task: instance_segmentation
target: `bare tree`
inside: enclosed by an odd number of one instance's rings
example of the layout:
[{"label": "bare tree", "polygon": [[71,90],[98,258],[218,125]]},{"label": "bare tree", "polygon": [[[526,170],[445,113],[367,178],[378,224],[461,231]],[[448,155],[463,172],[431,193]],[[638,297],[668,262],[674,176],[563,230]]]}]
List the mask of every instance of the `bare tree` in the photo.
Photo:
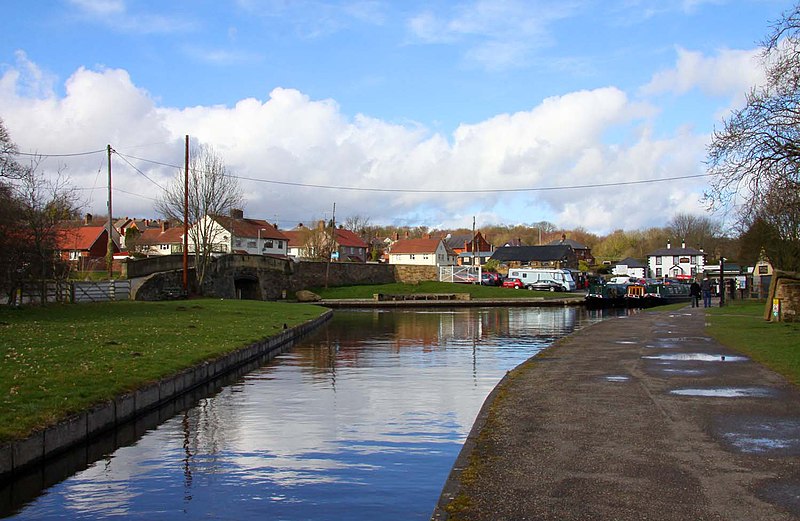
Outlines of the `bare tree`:
[{"label": "bare tree", "polygon": [[[785,212],[776,219],[791,218],[799,214],[796,208],[789,209],[786,204],[798,202],[795,197],[786,198],[785,204],[774,204],[774,198],[787,194],[796,194],[800,186],[800,83],[800,3],[773,25],[771,33],[765,42],[762,57],[766,75],[766,84],[754,88],[747,94],[745,107],[732,112],[721,130],[715,131],[708,152],[709,172],[713,175],[710,190],[704,195],[711,208],[737,208],[739,223],[745,227],[759,218],[765,218],[768,212]],[[776,228],[780,240],[791,241],[798,239],[782,234],[787,230],[795,229],[795,225]]]},{"label": "bare tree", "polygon": [[[190,156],[188,188],[188,220],[191,227],[189,231],[190,251],[194,252],[197,283],[201,289],[213,251],[213,246],[223,232],[213,221],[213,217],[229,214],[231,209],[240,208],[243,202],[243,194],[237,179],[229,173],[221,156],[209,145],[201,145],[193,150]],[[183,222],[184,214],[185,174],[182,168],[156,202],[156,209],[167,219]]]},{"label": "bare tree", "polygon": [[348,217],[343,221],[343,228],[349,230],[363,237],[363,236],[367,235],[370,230],[370,219],[371,218],[356,214]]},{"label": "bare tree", "polygon": [[2,119],[0,119],[0,178],[13,179],[19,179],[23,174],[24,170],[17,160],[18,149],[16,145],[11,139],[10,135],[3,123]]},{"label": "bare tree", "polygon": [[708,249],[713,247],[715,241],[722,233],[722,227],[720,223],[710,218],[703,216],[698,216],[685,213],[679,213],[672,218],[667,227],[667,230],[671,238],[678,241],[684,241],[691,247]]}]

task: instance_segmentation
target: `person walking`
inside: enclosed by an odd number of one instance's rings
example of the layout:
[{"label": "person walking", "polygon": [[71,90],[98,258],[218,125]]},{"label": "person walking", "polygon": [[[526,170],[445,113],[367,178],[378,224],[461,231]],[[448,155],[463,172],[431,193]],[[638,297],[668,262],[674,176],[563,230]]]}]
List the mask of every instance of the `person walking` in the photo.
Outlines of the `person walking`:
[{"label": "person walking", "polygon": [[700,284],[698,284],[696,280],[693,280],[690,286],[690,294],[692,305],[692,307],[699,307],[699,302],[701,294],[701,288]]},{"label": "person walking", "polygon": [[711,307],[711,285],[709,280],[707,276],[705,276],[700,284],[700,288],[703,300],[704,307]]}]

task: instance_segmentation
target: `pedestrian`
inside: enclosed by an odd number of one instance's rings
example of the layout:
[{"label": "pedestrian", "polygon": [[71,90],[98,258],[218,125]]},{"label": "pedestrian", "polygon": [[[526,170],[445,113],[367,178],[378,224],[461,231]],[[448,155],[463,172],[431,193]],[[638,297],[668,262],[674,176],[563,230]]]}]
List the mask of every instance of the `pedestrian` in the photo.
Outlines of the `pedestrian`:
[{"label": "pedestrian", "polygon": [[693,280],[690,286],[690,295],[692,303],[692,307],[699,307],[699,301],[701,294],[701,288],[700,284],[698,284],[696,280]]},{"label": "pedestrian", "polygon": [[704,307],[711,307],[711,285],[709,280],[707,276],[703,278],[703,279],[700,285],[701,293],[702,294]]}]

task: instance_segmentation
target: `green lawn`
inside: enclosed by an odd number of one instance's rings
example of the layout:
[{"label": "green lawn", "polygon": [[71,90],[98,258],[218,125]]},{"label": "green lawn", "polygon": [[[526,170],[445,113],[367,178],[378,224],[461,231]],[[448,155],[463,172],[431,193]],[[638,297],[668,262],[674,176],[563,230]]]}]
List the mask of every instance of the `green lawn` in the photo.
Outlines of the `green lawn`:
[{"label": "green lawn", "polygon": [[89,406],[196,364],[205,359],[213,358],[280,332],[285,324],[293,326],[318,317],[325,309],[312,305],[230,300],[203,299],[174,302],[128,302],[32,307],[20,309],[0,308],[0,442],[23,437],[33,430],[42,427]]},{"label": "green lawn", "polygon": [[746,355],[781,374],[796,385],[800,385],[800,323],[768,322],[764,318],[765,301],[731,301],[724,308],[707,308],[708,332],[722,343]]},{"label": "green lawn", "polygon": [[583,294],[556,292],[518,290],[507,288],[477,285],[430,281],[424,281],[417,284],[408,284],[398,283],[370,285],[343,286],[327,288],[317,287],[310,290],[326,299],[372,299],[375,293],[393,294],[448,293],[469,293],[473,299],[520,298],[542,297],[549,298],[561,298],[568,297],[583,298]]}]

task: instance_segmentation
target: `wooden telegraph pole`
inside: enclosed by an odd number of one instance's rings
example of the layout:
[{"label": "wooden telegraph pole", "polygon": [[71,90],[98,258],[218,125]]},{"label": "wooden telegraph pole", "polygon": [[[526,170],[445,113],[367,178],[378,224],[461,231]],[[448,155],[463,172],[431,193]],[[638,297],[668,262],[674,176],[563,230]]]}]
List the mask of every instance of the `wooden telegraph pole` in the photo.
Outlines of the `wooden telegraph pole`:
[{"label": "wooden telegraph pole", "polygon": [[112,162],[111,158],[112,152],[112,147],[108,143],[107,148],[108,180],[108,199],[107,203],[108,209],[108,217],[107,228],[108,236],[106,260],[109,280],[113,280],[113,241],[112,204]]},{"label": "wooden telegraph pole", "polygon": [[189,212],[188,208],[189,172],[189,137],[188,133],[185,137],[185,171],[184,194],[184,220],[183,261],[183,291],[185,296],[188,296],[188,216]]}]

